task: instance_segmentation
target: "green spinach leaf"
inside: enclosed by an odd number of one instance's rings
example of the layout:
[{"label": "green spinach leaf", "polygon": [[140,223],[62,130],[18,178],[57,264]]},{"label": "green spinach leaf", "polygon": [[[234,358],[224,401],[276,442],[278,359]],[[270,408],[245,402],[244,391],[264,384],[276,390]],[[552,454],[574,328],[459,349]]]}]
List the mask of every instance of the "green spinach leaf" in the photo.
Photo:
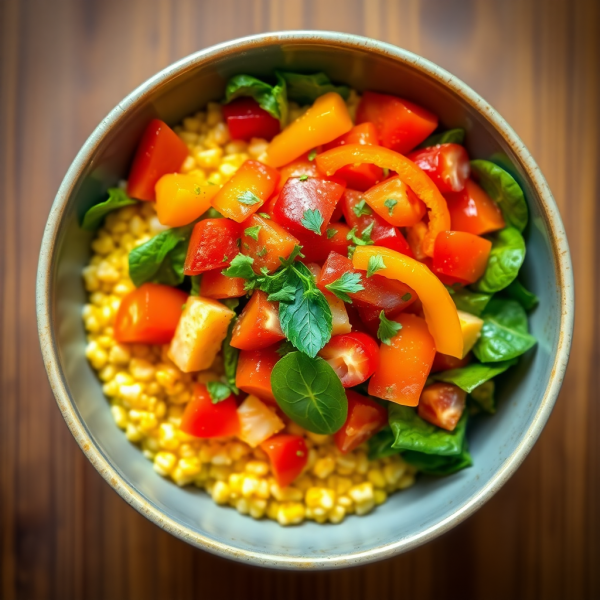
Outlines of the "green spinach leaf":
[{"label": "green spinach leaf", "polygon": [[480,293],[474,292],[466,288],[460,287],[457,288],[446,286],[458,310],[460,310],[472,314],[479,317],[492,297],[491,294]]},{"label": "green spinach leaf", "polygon": [[233,394],[239,394],[239,389],[235,386],[237,366],[238,363],[240,350],[231,346],[230,342],[232,337],[233,329],[237,320],[237,316],[231,320],[228,328],[227,333],[222,345],[223,366],[225,377]]},{"label": "green spinach leaf", "polygon": [[406,462],[425,474],[437,476],[443,476],[455,473],[465,468],[472,466],[473,463],[472,458],[468,450],[468,445],[465,437],[460,453],[455,456],[442,456],[413,451],[403,452],[402,457]]},{"label": "green spinach leaf", "polygon": [[350,89],[345,86],[337,86],[333,85],[325,73],[303,74],[288,72],[276,71],[276,74],[287,84],[287,99],[297,102],[302,105],[311,104],[319,97],[329,92],[336,92],[342,96],[346,101],[349,97]]},{"label": "green spinach leaf", "polygon": [[278,82],[274,87],[250,75],[240,74],[231,78],[226,86],[224,103],[226,104],[239,97],[252,97],[258,102],[259,106],[281,122],[282,127],[286,124],[287,120],[288,104],[286,94],[286,82],[280,77],[278,77]]},{"label": "green spinach leaf", "polygon": [[442,144],[449,143],[462,144],[465,136],[465,130],[461,128],[455,128],[449,130],[431,135],[416,148],[420,149]]},{"label": "green spinach leaf", "polygon": [[93,206],[85,213],[81,225],[82,229],[91,231],[97,229],[101,224],[106,215],[115,210],[131,205],[136,204],[137,200],[130,198],[122,188],[108,188],[108,199]]},{"label": "green spinach leaf", "polygon": [[523,191],[513,176],[499,166],[489,161],[479,159],[471,161],[471,170],[482,187],[493,200],[498,204],[507,224],[522,232],[527,224],[528,220],[528,210]]},{"label": "green spinach leaf", "polygon": [[347,415],[347,398],[339,377],[328,363],[320,357],[312,358],[300,352],[291,352],[276,363],[271,375],[272,390],[278,404],[285,414],[296,423],[307,430],[319,434],[331,434],[337,431],[345,422]]},{"label": "green spinach leaf", "polygon": [[518,230],[512,227],[508,227],[492,235],[492,247],[484,275],[471,287],[477,291],[488,293],[495,293],[505,288],[515,280],[525,258],[526,249],[524,240]]},{"label": "green spinach leaf", "polygon": [[536,339],[528,333],[527,315],[522,306],[516,301],[511,299],[493,298],[488,305],[482,315],[484,322],[480,337],[473,349],[474,354],[480,361],[485,363],[492,362],[496,363],[513,359],[521,355],[531,348],[536,344]]},{"label": "green spinach leaf", "polygon": [[496,412],[495,391],[495,384],[492,379],[481,384],[472,391],[470,395],[475,402],[477,406],[487,413],[493,414]]},{"label": "green spinach leaf", "polygon": [[392,447],[395,440],[395,436],[389,426],[387,426],[368,439],[368,456],[369,460],[376,460],[398,454],[402,451]]},{"label": "green spinach leaf", "polygon": [[479,386],[496,376],[502,373],[512,366],[516,364],[517,360],[514,359],[492,364],[471,363],[465,367],[435,373],[432,377],[434,380],[449,383],[456,385],[468,393],[472,392]]},{"label": "green spinach leaf", "polygon": [[526,311],[529,311],[536,307],[539,301],[537,296],[528,290],[516,278],[504,291],[508,296],[516,300],[524,307]]}]

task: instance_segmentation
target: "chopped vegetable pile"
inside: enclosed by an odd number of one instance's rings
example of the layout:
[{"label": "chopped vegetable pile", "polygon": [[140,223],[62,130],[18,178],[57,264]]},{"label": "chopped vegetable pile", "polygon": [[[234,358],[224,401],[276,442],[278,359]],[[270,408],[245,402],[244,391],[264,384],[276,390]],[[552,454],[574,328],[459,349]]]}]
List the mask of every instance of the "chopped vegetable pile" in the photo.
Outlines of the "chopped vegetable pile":
[{"label": "chopped vegetable pile", "polygon": [[88,209],[81,227],[97,231],[84,279],[91,299],[83,311],[88,337],[86,355],[100,376],[116,422],[154,464],[154,470],[181,485],[196,484],[209,492],[214,500],[256,518],[269,517],[286,526],[308,519],[339,524],[347,514],[365,515],[394,492],[411,486],[418,472],[434,476],[450,475],[472,465],[467,436],[472,415],[496,412],[495,381],[537,343],[528,331],[527,312],[535,308],[538,299],[516,278],[525,257],[526,200],[515,178],[500,165],[483,159],[469,160],[462,129],[442,130],[436,115],[404,98],[368,91],[360,97],[346,86],[333,84],[325,74],[275,73],[272,81],[239,74],[227,83],[223,105],[214,103],[173,129],[158,119],[151,120],[141,138],[125,185],[108,190],[108,198]]}]

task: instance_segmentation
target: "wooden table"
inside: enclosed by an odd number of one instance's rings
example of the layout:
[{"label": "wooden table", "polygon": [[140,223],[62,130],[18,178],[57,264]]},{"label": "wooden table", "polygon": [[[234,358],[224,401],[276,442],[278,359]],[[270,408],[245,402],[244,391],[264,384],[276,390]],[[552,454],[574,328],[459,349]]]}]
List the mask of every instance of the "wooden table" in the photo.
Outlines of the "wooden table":
[{"label": "wooden table", "polygon": [[[2,599],[68,599],[307,598],[316,599],[401,598],[600,598],[600,437],[599,368],[597,299],[600,267],[599,163],[600,49],[600,2],[591,0],[351,0],[222,0],[218,2],[153,0],[3,0],[0,4],[0,189],[0,453],[2,565]],[[193,51],[235,37],[272,30],[313,28],[352,32],[391,42],[427,57],[463,79],[500,111],[530,148],[546,176],[558,202],[569,236],[577,283],[576,335],[569,369],[558,404],[538,444],[513,479],[478,513],[447,535],[415,551],[386,562],[348,570],[315,574],[268,571],[235,564],[194,549],[170,536],[133,511],[106,485],[76,446],[55,405],[40,357],[34,311],[34,283],[41,235],[53,197],[71,160],[101,118],[128,92],[158,70]]]}]

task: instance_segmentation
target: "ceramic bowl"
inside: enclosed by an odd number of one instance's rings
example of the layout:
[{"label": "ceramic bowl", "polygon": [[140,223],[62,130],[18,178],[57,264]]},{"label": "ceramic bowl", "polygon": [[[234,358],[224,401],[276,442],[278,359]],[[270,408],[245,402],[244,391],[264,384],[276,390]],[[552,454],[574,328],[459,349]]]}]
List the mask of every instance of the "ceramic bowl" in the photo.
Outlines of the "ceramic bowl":
[{"label": "ceramic bowl", "polygon": [[[529,452],[544,427],[559,392],[569,354],[573,322],[573,281],[567,240],[554,199],[537,165],[517,135],[494,109],[457,78],[427,60],[392,45],[361,37],[329,32],[286,32],[254,36],[214,46],[185,58],[155,75],[123,100],[98,126],[71,164],[52,207],[42,242],[37,285],[37,310],[41,345],[48,376],[60,409],[74,437],[92,464],[124,500],[160,527],[192,545],[225,557],[258,565],[295,569],[321,569],[355,565],[389,557],[421,545],[452,528],[478,509],[508,480]],[[80,313],[86,297],[80,272],[90,258],[90,234],[78,228],[78,216],[127,174],[133,151],[147,122],[155,115],[171,124],[223,96],[226,81],[234,74],[270,75],[275,68],[303,71],[325,71],[334,81],[346,83],[360,91],[368,89],[396,94],[421,104],[438,115],[442,125],[466,128],[466,145],[472,157],[487,158],[499,152],[511,162],[527,196],[531,220],[526,233],[528,253],[522,272],[526,284],[542,299],[529,321],[538,343],[523,359],[501,386],[498,415],[473,420],[469,437],[474,466],[448,478],[421,478],[414,487],[396,494],[366,517],[350,516],[340,525],[321,525],[311,522],[286,529],[269,520],[257,521],[214,503],[205,492],[190,487],[180,488],[153,472],[152,465],[115,425],[96,376],[84,356],[85,334]]]}]

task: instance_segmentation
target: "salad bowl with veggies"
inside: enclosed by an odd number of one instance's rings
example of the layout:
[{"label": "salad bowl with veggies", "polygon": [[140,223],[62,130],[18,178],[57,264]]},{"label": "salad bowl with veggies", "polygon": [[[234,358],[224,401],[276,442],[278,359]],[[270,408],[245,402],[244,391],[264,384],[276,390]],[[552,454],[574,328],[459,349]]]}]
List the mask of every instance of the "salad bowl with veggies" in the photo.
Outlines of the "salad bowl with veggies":
[{"label": "salad bowl with veggies", "polygon": [[199,547],[235,559],[284,568],[331,568],[384,558],[419,545],[455,525],[486,501],[518,467],[538,436],[556,399],[568,357],[572,327],[572,283],[567,243],[554,201],[535,163],[516,135],[491,107],[452,75],[408,52],[372,40],[334,33],[289,32],[243,39],[202,51],[164,70],[131,94],[102,122],[73,162],[54,204],[43,241],[38,278],[38,317],[44,358],[59,406],[77,441],[97,469],[130,504],[165,529]]}]

